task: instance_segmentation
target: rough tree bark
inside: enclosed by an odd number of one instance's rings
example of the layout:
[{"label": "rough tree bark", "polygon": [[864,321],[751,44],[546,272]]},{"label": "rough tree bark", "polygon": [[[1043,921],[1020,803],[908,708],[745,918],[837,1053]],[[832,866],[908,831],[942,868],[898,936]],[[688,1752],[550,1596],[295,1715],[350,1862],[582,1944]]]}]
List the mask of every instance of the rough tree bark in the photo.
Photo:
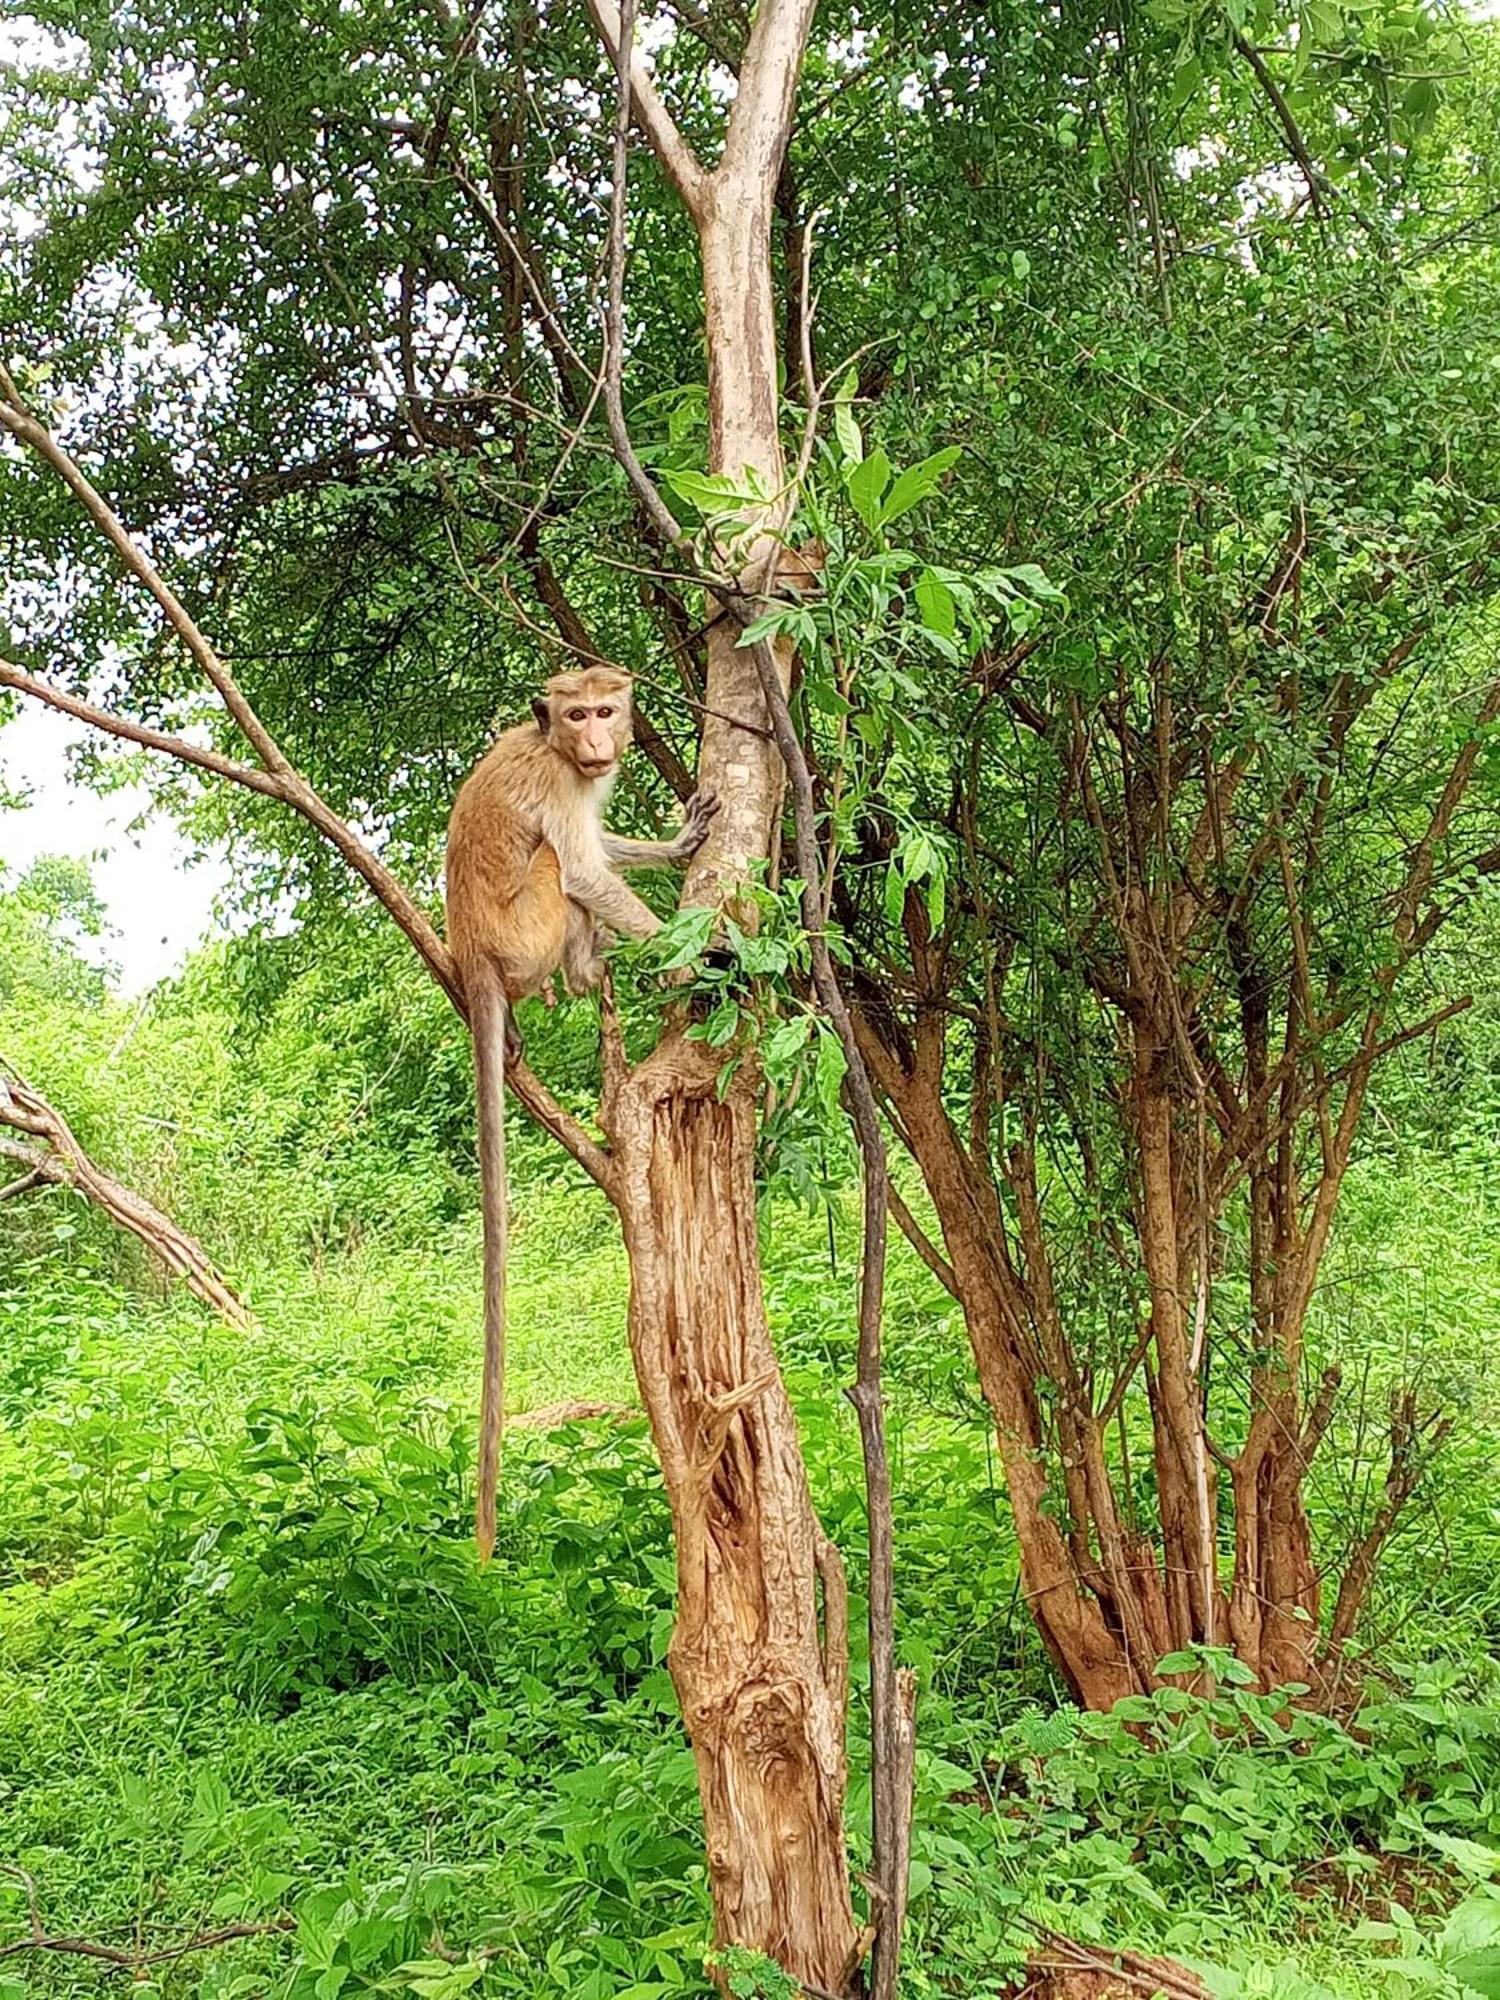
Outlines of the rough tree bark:
[{"label": "rough tree bark", "polygon": [[[850,1898],[844,1827],[847,1652],[843,1567],[811,1507],[797,1429],[768,1337],[755,1226],[753,1067],[742,1065],[720,1100],[716,1054],[685,1038],[686,1021],[669,1027],[651,1057],[631,1070],[611,1029],[601,1121],[611,1143],[613,1182],[631,1266],[630,1331],[636,1374],[661,1456],[678,1545],[679,1607],[669,1660],[698,1765],[718,1941],[756,1947],[821,1989],[846,1992],[864,1951]],[[774,501],[743,521],[741,589],[763,588],[786,514],[770,245],[774,192],[815,0],[763,0],[746,44],[720,164],[707,172],[687,148],[630,47],[632,9],[589,0],[603,43],[628,78],[634,115],[693,218],[702,257],[708,354],[709,470],[742,482],[748,472]],[[785,783],[754,661],[728,615],[709,628],[706,711],[697,782],[717,792],[722,807],[684,882],[683,903],[721,906],[769,851]],[[612,377],[605,390],[616,447],[666,538],[678,532],[635,463],[619,405],[622,144],[617,146],[616,253],[612,261]],[[786,685],[791,658],[782,650],[777,663]]]}]

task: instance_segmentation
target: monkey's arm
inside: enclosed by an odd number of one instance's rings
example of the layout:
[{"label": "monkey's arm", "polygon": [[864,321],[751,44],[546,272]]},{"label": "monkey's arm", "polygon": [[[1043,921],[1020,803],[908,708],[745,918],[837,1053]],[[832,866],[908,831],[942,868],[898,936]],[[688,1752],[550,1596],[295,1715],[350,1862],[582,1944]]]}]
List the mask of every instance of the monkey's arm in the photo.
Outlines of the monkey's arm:
[{"label": "monkey's arm", "polygon": [[720,808],[715,793],[695,791],[685,806],[683,823],[678,835],[672,841],[638,841],[604,831],[602,841],[605,858],[614,868],[638,868],[684,864],[702,845],[708,834],[710,821]]},{"label": "monkey's arm", "polygon": [[591,866],[584,862],[563,862],[562,892],[616,934],[634,938],[652,937],[661,927],[660,918],[606,865]]}]

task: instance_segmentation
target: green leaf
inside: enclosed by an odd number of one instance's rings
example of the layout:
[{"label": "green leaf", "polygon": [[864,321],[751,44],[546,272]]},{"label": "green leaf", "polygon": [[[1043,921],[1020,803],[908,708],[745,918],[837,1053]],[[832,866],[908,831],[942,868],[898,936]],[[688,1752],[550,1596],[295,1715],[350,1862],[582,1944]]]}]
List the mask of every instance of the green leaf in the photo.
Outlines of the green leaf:
[{"label": "green leaf", "polygon": [[813,1021],[810,1015],[802,1013],[783,1020],[767,1035],[762,1045],[762,1062],[768,1073],[784,1075],[805,1048],[813,1028]]},{"label": "green leaf", "polygon": [[328,1418],[330,1426],[342,1441],[356,1447],[375,1447],[380,1441],[380,1433],[378,1428],[364,1412],[351,1408],[333,1411]]},{"label": "green leaf", "polygon": [[884,450],[879,447],[848,472],[845,481],[850,500],[867,529],[874,533],[881,520],[881,501],[889,484],[891,471],[890,462]]},{"label": "green leaf", "polygon": [[1445,1969],[1452,1973],[1462,1984],[1481,1996],[1481,2000],[1500,2000],[1500,1947],[1491,1947],[1446,1960]]},{"label": "green leaf", "polygon": [[703,1038],[711,1047],[722,1047],[732,1040],[740,1025],[740,1007],[733,998],[722,1000],[714,1009],[703,1024]]},{"label": "green leaf", "polygon": [[713,932],[715,918],[712,909],[695,907],[677,912],[666,922],[649,947],[650,960],[655,969],[663,972],[681,968],[701,956]]},{"label": "green leaf", "polygon": [[1427,1843],[1441,1853],[1468,1878],[1475,1881],[1490,1881],[1500,1869],[1500,1851],[1472,1840],[1423,1828],[1423,1837]]},{"label": "green leaf", "polygon": [[842,454],[848,465],[857,465],[863,460],[864,452],[862,433],[850,407],[858,384],[857,370],[850,369],[840,386],[834,401],[834,430]]},{"label": "green leaf", "polygon": [[1163,1675],[1195,1673],[1200,1670],[1202,1663],[1197,1655],[1190,1651],[1179,1650],[1168,1654],[1157,1661],[1155,1671]]},{"label": "green leaf", "polygon": [[661,478],[675,496],[694,508],[708,520],[739,512],[754,504],[758,496],[749,492],[726,475],[704,473],[688,468],[663,468]]},{"label": "green leaf", "polygon": [[943,476],[961,455],[961,447],[951,446],[942,449],[900,474],[891,488],[889,496],[878,512],[881,525],[889,525],[937,489]]},{"label": "green leaf", "polygon": [[926,570],[918,579],[914,587],[914,596],[923,625],[931,632],[950,641],[956,634],[956,601],[951,590],[932,571]]},{"label": "green leaf", "polygon": [[825,1115],[831,1119],[838,1115],[840,1090],[847,1066],[842,1046],[832,1031],[819,1023],[818,1045],[814,1068],[814,1085],[818,1101]]}]

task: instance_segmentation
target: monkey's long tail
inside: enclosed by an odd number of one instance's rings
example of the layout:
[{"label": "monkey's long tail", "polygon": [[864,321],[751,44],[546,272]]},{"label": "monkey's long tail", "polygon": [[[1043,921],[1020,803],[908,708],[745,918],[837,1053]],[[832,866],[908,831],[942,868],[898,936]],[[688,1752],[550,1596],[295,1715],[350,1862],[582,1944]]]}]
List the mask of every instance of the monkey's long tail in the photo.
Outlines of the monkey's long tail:
[{"label": "monkey's long tail", "polygon": [[482,1560],[489,1560],[495,1546],[497,1490],[503,1413],[508,1233],[508,1207],[505,1138],[505,1052],[507,1032],[507,1000],[494,968],[487,967],[466,983],[475,1060],[478,1139],[482,1195],[485,1313],[483,1380],[476,1495],[475,1534]]}]

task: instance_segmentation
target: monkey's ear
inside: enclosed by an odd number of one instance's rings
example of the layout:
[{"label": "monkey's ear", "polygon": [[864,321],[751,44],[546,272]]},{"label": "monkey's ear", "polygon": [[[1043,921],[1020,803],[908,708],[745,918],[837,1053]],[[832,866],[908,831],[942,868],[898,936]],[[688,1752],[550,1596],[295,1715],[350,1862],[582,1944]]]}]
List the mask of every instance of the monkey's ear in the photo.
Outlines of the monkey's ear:
[{"label": "monkey's ear", "polygon": [[536,697],[532,703],[532,712],[541,733],[545,736],[548,732],[550,717],[550,708],[547,699],[543,697]]}]

